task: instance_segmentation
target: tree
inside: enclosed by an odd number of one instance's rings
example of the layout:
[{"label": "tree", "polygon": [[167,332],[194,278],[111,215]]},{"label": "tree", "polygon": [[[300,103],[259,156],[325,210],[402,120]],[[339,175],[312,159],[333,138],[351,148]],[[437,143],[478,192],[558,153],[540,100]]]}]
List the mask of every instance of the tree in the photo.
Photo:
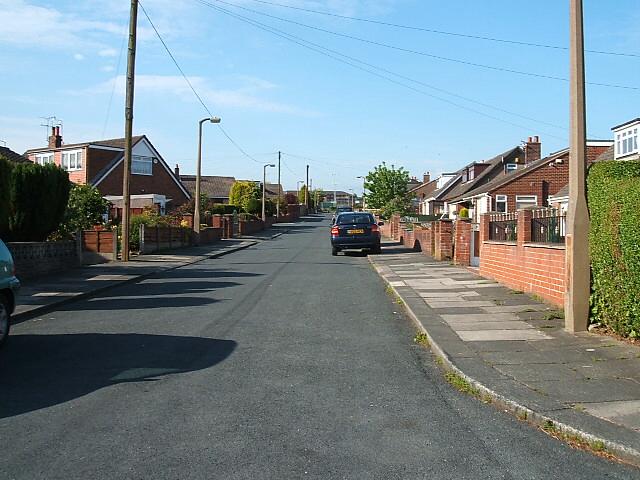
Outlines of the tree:
[{"label": "tree", "polygon": [[393,200],[400,206],[403,202],[409,200],[407,185],[410,179],[408,172],[402,168],[396,169],[392,164],[390,169],[384,162],[367,175],[365,181],[365,187],[368,191],[366,198],[368,206],[374,208],[378,209],[383,207]]},{"label": "tree", "polygon": [[250,213],[248,208],[250,199],[260,200],[261,196],[260,186],[256,182],[248,181],[236,181],[230,189],[229,198],[229,203],[235,205]]},{"label": "tree", "polygon": [[96,187],[89,185],[74,185],[70,191],[69,198],[66,209],[64,219],[57,231],[59,236],[63,237],[76,231],[89,229],[95,225],[104,223],[103,216],[107,211],[109,203],[104,199],[99,191]]},{"label": "tree", "polygon": [[397,197],[391,200],[384,205],[380,208],[381,213],[384,218],[390,218],[394,214],[406,215],[410,211],[411,203],[410,199],[406,196],[404,197]]},{"label": "tree", "polygon": [[291,193],[287,193],[285,196],[285,203],[288,204],[298,204],[298,196],[295,194]]},{"label": "tree", "polygon": [[300,204],[304,204],[305,203],[307,187],[306,185],[302,185],[299,191],[298,196],[298,200]]}]

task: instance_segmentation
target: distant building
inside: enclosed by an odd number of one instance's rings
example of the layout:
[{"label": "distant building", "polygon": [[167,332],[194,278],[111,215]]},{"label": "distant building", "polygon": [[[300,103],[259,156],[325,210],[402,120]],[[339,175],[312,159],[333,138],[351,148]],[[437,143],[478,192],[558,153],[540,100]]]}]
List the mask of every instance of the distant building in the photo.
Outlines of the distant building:
[{"label": "distant building", "polygon": [[[209,176],[203,175],[201,178],[201,194],[205,195],[211,202],[222,204],[229,204],[229,197],[231,188],[236,181],[235,177],[221,176]],[[178,166],[176,165],[175,173],[179,178],[192,197],[195,195],[196,175],[180,175]]]}]

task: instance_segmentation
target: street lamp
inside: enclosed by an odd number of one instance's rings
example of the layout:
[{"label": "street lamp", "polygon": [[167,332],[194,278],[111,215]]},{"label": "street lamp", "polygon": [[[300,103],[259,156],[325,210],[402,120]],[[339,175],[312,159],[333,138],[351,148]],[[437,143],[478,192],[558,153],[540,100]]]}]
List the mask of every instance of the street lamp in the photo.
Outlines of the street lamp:
[{"label": "street lamp", "polygon": [[265,164],[263,167],[263,179],[262,200],[262,221],[266,223],[266,213],[265,209],[266,197],[266,169],[269,167],[275,168],[276,164]]},{"label": "street lamp", "polygon": [[352,210],[355,206],[354,195],[354,193],[353,189],[349,189],[351,202],[350,201]]},{"label": "street lamp", "polygon": [[210,121],[208,122],[219,124],[222,120],[217,117],[210,117],[199,120],[198,154],[197,161],[196,182],[195,189],[194,210],[193,229],[196,235],[196,243],[199,243],[200,223],[200,204],[201,170],[202,148],[202,127],[205,122]]},{"label": "street lamp", "polygon": [[358,179],[362,179],[363,184],[362,191],[363,191],[362,198],[362,208],[364,211],[365,205],[365,187],[366,177],[364,176],[357,176],[356,178]]}]

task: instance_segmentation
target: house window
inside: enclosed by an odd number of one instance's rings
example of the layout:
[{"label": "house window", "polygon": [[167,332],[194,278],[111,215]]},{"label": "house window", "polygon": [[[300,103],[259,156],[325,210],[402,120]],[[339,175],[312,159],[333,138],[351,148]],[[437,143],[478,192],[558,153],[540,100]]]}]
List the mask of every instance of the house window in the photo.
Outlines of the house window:
[{"label": "house window", "polygon": [[506,172],[508,173],[517,169],[517,164],[513,163],[507,163],[506,166]]},{"label": "house window", "polygon": [[82,153],[81,149],[76,151],[62,152],[62,156],[61,163],[62,168],[68,171],[74,171],[82,169]]},{"label": "house window", "polygon": [[616,157],[624,156],[639,152],[638,151],[638,127],[636,126],[631,128],[616,135]]},{"label": "house window", "polygon": [[537,195],[516,195],[516,210],[519,210],[528,207],[537,205]]},{"label": "house window", "polygon": [[507,212],[507,195],[496,195],[495,200],[495,207],[497,212]]},{"label": "house window", "polygon": [[49,152],[50,153],[37,154],[36,157],[36,163],[43,165],[54,163],[54,157],[53,153]]},{"label": "house window", "polygon": [[141,175],[152,175],[153,158],[144,156],[137,156],[133,155],[132,158],[131,173]]}]

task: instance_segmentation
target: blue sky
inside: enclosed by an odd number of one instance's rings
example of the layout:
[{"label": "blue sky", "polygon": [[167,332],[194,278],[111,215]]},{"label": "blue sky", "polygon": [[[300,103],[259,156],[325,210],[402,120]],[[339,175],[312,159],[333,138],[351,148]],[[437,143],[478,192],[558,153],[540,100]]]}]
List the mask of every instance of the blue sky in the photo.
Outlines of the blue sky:
[{"label": "blue sky", "polygon": [[[257,163],[241,154],[214,125],[205,125],[203,173],[260,179],[263,162],[275,162],[278,149],[284,152],[282,173],[284,188],[294,188],[309,163],[314,186],[339,189],[361,191],[361,182],[355,179],[383,161],[406,168],[415,176],[454,170],[471,161],[492,157],[533,135],[540,135],[545,154],[568,145],[568,82],[517,74],[451,62],[349,39],[221,4],[214,0],[208,2],[401,76],[375,71],[394,82],[339,62],[226,15],[195,0],[141,0],[144,7],[209,109],[223,120],[224,128]],[[124,76],[129,2],[71,1],[0,0],[0,73],[2,77],[0,139],[18,152],[45,144],[41,117],[55,116],[64,122],[64,141],[70,143],[123,136]],[[460,33],[559,46],[568,45],[568,0],[505,0],[444,2],[429,0],[273,0],[279,3],[340,15]],[[588,86],[588,130],[591,138],[610,139],[610,127],[639,116],[640,82],[640,0],[585,0],[585,48],[637,55],[631,56],[587,54],[587,81],[630,86],[636,89]],[[318,28],[441,57],[555,77],[568,77],[568,51],[495,42],[396,28],[289,9],[249,0],[224,0],[229,3]],[[171,166],[179,162],[183,173],[195,172],[197,121],[207,115],[171,61],[140,10],[134,131],[148,136]],[[436,96],[460,106],[441,101],[423,93]],[[512,112],[492,109],[469,100]]]}]

